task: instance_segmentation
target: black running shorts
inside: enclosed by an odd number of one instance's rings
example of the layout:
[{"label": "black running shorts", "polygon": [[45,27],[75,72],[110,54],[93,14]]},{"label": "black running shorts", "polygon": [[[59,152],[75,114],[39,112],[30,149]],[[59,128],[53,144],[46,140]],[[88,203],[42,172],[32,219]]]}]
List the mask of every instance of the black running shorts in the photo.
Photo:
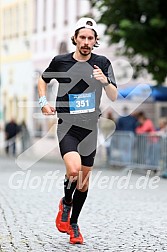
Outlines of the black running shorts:
[{"label": "black running shorts", "polygon": [[59,144],[60,151],[62,158],[67,153],[73,151],[75,151],[79,153],[81,158],[81,164],[89,167],[93,166],[96,152],[97,138],[97,123],[93,128],[89,129],[89,127],[83,125],[83,127],[72,125],[71,124],[67,122],[62,122],[64,123],[58,124],[57,133]]}]

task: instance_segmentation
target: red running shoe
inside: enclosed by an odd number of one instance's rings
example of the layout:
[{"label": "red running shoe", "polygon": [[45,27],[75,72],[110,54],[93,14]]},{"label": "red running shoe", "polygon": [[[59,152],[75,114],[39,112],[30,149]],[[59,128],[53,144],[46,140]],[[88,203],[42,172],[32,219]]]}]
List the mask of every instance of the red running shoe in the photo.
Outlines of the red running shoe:
[{"label": "red running shoe", "polygon": [[80,232],[80,230],[77,224],[74,223],[70,225],[69,228],[68,233],[70,236],[70,243],[73,244],[83,244],[83,238]]},{"label": "red running shoe", "polygon": [[58,213],[55,221],[57,229],[61,232],[67,233],[69,229],[70,221],[70,216],[71,206],[69,206],[63,203],[63,197],[60,201],[59,206],[59,211]]}]

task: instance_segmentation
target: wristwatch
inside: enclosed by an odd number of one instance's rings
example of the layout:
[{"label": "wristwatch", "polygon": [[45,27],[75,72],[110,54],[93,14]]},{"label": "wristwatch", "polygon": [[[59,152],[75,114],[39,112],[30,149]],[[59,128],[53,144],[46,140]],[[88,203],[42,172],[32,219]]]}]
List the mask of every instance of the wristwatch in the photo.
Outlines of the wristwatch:
[{"label": "wristwatch", "polygon": [[109,78],[111,77],[107,77],[107,83],[103,84],[105,87],[112,83],[111,79]]}]

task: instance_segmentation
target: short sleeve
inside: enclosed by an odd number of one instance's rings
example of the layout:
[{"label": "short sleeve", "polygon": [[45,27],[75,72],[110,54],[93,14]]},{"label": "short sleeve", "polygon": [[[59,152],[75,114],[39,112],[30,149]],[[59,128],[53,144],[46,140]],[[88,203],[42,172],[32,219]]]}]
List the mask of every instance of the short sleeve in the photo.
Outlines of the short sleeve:
[{"label": "short sleeve", "polygon": [[105,59],[107,60],[105,60],[103,72],[105,75],[106,76],[110,78],[112,84],[116,87],[117,87],[117,84],[116,83],[114,74],[112,66],[110,61],[106,58]]},{"label": "short sleeve", "polygon": [[42,74],[42,76],[41,76],[43,80],[47,83],[51,83],[50,82],[54,77],[54,73],[56,69],[56,62],[55,57],[54,57],[47,68],[45,70]]}]

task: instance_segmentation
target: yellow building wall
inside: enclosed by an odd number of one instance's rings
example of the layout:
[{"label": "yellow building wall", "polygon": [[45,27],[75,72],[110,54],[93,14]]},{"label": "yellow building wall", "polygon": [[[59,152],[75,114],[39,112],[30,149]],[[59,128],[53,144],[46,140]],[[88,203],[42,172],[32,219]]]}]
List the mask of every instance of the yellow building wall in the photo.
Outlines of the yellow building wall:
[{"label": "yellow building wall", "polygon": [[[14,0],[9,2],[1,1],[0,8],[0,18],[1,30],[0,34],[1,58],[1,74],[2,84],[1,82],[2,94],[1,101],[3,110],[3,114],[2,118],[4,122],[8,121],[13,117],[19,122],[27,119],[28,113],[27,108],[22,108],[18,106],[18,101],[27,101],[30,92],[25,92],[24,94],[19,90],[23,89],[22,84],[26,85],[26,78],[23,81],[18,78],[18,71],[22,71],[21,69],[30,64],[32,56],[31,49],[31,38],[33,27],[33,0]],[[27,85],[31,85],[31,83],[27,83]]]}]

